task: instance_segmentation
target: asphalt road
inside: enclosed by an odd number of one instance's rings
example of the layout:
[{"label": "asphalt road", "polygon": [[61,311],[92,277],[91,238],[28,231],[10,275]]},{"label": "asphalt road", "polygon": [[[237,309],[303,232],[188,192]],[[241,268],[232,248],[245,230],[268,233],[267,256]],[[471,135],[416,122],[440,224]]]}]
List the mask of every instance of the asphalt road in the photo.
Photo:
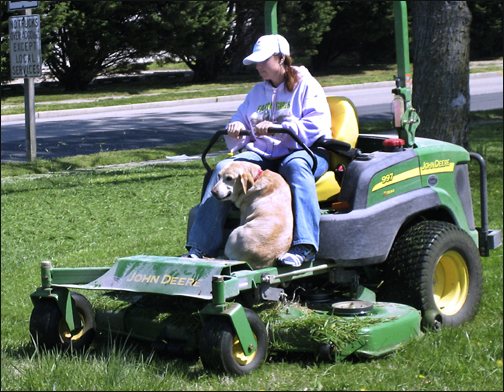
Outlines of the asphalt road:
[{"label": "asphalt road", "polygon": [[[79,109],[56,113],[40,112],[36,121],[37,157],[46,159],[116,150],[134,149],[176,144],[187,141],[209,138],[215,131],[224,128],[245,97],[245,95],[231,97],[219,98],[219,103],[213,98],[92,109]],[[394,86],[392,82],[382,82],[363,85],[331,87],[325,89],[327,95],[341,95],[350,98],[356,106],[360,123],[392,119],[391,107],[393,96],[390,91]],[[471,110],[486,110],[503,107],[503,76],[497,72],[471,77]],[[1,161],[26,161],[24,116],[2,116],[1,125]]]}]

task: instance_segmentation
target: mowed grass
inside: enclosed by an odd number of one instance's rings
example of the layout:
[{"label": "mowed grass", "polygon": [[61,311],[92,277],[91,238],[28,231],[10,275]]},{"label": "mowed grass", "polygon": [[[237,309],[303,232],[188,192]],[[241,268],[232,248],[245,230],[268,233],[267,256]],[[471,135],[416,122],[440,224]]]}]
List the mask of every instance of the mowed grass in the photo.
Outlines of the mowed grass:
[{"label": "mowed grass", "polygon": [[[2,164],[1,229],[2,233],[1,382],[4,390],[304,390],[503,390],[503,264],[501,247],[483,259],[484,277],[483,296],[479,312],[474,321],[457,328],[428,333],[386,357],[378,359],[351,359],[341,363],[318,362],[312,355],[270,353],[264,365],[249,375],[241,377],[215,374],[206,371],[199,360],[167,357],[151,351],[150,345],[134,339],[100,334],[89,351],[80,355],[52,353],[34,349],[29,333],[29,319],[33,307],[29,296],[40,284],[40,261],[50,260],[55,267],[90,267],[111,266],[117,258],[136,254],[178,255],[184,252],[187,218],[190,209],[198,203],[205,169],[199,161],[144,166],[96,169],[88,161],[97,157],[75,158],[74,167],[85,166],[84,170],[59,171],[51,174],[39,169],[5,176]],[[502,230],[503,214],[503,147],[502,110],[473,114],[471,149],[483,155],[487,163],[490,228]],[[470,171],[476,222],[480,220],[478,165],[471,162]],[[115,152],[117,160],[122,152]]]}]

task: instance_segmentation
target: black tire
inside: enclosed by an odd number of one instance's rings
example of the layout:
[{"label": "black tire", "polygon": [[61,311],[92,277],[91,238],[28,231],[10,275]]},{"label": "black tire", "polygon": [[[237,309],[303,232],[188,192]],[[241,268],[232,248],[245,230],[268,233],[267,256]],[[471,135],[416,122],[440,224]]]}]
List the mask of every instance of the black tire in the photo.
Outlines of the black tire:
[{"label": "black tire", "polygon": [[36,345],[49,349],[60,349],[65,351],[71,348],[76,351],[84,351],[90,346],[94,338],[96,326],[95,318],[95,314],[91,305],[87,299],[82,295],[71,291],[71,297],[81,319],[82,325],[82,329],[72,336],[55,299],[46,298],[42,298],[36,303],[31,315],[30,322],[30,333]]},{"label": "black tire", "polygon": [[257,344],[257,348],[255,352],[249,356],[245,356],[235,331],[230,321],[227,317],[217,316],[210,318],[204,325],[200,338],[200,356],[205,369],[221,372],[223,371],[229,374],[242,375],[247,374],[261,365],[265,359],[267,354],[268,339],[265,325],[256,313],[248,309],[245,309],[247,319],[256,338]]},{"label": "black tire", "polygon": [[472,238],[462,229],[450,223],[434,221],[426,221],[414,225],[397,238],[390,252],[384,277],[383,288],[380,292],[380,299],[393,302],[399,302],[412,306],[421,311],[424,317],[430,310],[440,313],[443,326],[454,327],[474,318],[478,310],[482,291],[482,266],[479,252]]},{"label": "black tire", "polygon": [[335,362],[336,360],[336,352],[335,348],[332,343],[329,344],[325,343],[321,343],[318,348],[317,357],[317,359],[319,359],[323,361],[331,362]]}]

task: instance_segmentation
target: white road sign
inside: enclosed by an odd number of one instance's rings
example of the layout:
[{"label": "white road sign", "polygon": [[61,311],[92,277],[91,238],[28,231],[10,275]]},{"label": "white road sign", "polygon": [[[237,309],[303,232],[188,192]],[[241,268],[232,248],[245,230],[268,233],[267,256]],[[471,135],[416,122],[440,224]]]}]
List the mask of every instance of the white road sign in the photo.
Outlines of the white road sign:
[{"label": "white road sign", "polygon": [[11,79],[34,77],[40,77],[42,73],[42,60],[40,30],[40,15],[21,15],[19,16],[10,16],[9,21],[10,53]]}]

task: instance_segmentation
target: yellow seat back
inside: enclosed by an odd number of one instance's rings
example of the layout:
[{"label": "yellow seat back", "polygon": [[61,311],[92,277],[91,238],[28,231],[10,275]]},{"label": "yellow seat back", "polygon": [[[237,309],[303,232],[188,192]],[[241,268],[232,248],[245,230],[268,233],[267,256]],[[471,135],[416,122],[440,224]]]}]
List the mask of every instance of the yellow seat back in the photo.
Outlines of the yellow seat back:
[{"label": "yellow seat back", "polygon": [[[330,109],[332,122],[331,127],[333,139],[339,140],[350,144],[352,148],[355,148],[357,141],[359,132],[358,127],[358,122],[356,110],[353,104],[348,98],[336,96],[327,97]],[[340,186],[336,180],[334,170],[339,164],[348,165],[348,158],[339,155],[331,152],[331,159],[329,171],[319,178],[316,184],[318,200],[320,202],[334,199],[340,192]]]}]

